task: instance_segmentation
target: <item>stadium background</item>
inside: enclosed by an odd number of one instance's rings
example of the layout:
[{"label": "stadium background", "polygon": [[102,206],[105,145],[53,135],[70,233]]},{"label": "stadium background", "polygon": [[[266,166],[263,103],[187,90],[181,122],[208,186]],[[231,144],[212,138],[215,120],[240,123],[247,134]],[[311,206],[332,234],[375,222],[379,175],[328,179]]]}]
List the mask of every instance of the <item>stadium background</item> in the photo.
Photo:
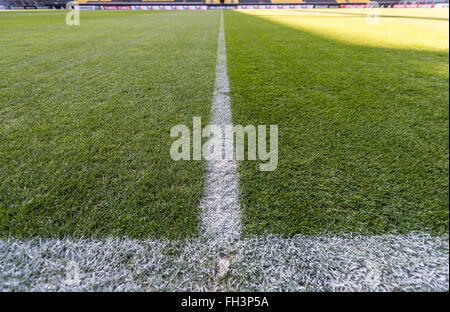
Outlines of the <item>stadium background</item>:
[{"label": "stadium background", "polygon": [[[370,0],[139,0],[119,0],[121,1],[107,0],[92,1],[86,0],[76,0],[75,2],[81,4],[80,9],[119,10],[198,10],[221,8],[234,9],[287,9],[340,8],[365,8],[370,6]],[[0,9],[64,9],[68,0],[0,0]],[[417,1],[389,0],[387,1],[376,1],[381,8],[448,8],[449,0],[423,0]]]}]

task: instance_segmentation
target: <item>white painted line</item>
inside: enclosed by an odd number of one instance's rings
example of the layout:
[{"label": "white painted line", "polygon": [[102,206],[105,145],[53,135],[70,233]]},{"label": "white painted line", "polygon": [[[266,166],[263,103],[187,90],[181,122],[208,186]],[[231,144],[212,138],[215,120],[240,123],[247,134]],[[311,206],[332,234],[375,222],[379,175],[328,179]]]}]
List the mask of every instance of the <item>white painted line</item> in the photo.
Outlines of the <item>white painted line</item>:
[{"label": "white painted line", "polygon": [[[201,233],[204,238],[214,241],[219,248],[227,246],[240,239],[241,228],[240,217],[241,217],[239,199],[239,180],[236,160],[225,160],[224,157],[213,157],[207,162],[206,185],[205,196],[202,201],[200,207],[201,211],[200,216],[202,222]],[[210,124],[219,126],[223,133],[225,126],[232,125],[232,119],[231,106],[229,94],[229,80],[227,72],[227,63],[225,39],[223,10],[220,17],[220,27],[218,39],[218,45],[214,94],[213,94]],[[222,142],[222,155],[226,144],[230,144],[223,139]]]},{"label": "white painted line", "polygon": [[[222,256],[212,242],[205,242],[203,238],[186,241],[154,240],[141,240],[122,238],[97,240],[91,239],[34,239],[28,240],[0,239],[0,291],[80,291],[202,291],[209,290],[242,291],[435,291],[449,289],[449,236],[433,237],[428,234],[416,232],[404,235],[359,236],[355,235],[321,236],[297,236],[286,238],[271,235],[244,239],[235,244],[232,264],[218,260]],[[71,262],[77,264],[78,272],[70,272],[74,266],[67,266]],[[211,285],[211,276],[216,276],[216,284]],[[79,283],[70,282],[78,278]]]},{"label": "white painted line", "polygon": [[[30,239],[26,240],[0,239],[0,291],[55,291],[59,290],[114,291],[198,291],[210,290],[241,291],[395,291],[403,290],[426,291],[449,290],[449,235],[437,237],[418,232],[401,235],[362,236],[358,235],[314,236],[298,235],[288,238],[272,235],[241,239],[239,192],[239,180],[236,160],[210,160],[207,165],[207,185],[204,198],[201,204],[202,236],[198,239],[186,241],[154,240],[140,240],[121,238],[99,240],[89,239]],[[214,96],[213,94],[211,123],[222,128],[232,124],[223,17],[221,12]]]}]

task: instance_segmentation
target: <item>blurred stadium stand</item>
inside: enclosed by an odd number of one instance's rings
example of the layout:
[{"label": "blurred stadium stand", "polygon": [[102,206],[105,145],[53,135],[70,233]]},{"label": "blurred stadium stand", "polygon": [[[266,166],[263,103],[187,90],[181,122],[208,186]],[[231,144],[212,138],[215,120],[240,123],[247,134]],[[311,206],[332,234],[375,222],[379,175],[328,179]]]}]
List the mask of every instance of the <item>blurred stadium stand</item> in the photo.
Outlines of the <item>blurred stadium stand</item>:
[{"label": "blurred stadium stand", "polygon": [[[74,0],[80,4],[112,4],[116,5],[125,4],[163,4],[199,4],[220,5],[236,5],[238,4],[251,5],[284,4],[331,4],[336,3],[343,4],[348,3],[353,4],[357,3],[361,4],[370,2],[372,0]],[[0,8],[21,8],[64,8],[66,4],[69,0],[0,0]],[[386,2],[404,4],[429,3],[448,3],[450,0],[380,0],[376,2],[382,3]]]},{"label": "blurred stadium stand", "polygon": [[[71,0],[0,0],[0,4],[0,5],[4,5],[7,7],[11,8],[18,7],[16,8],[22,7],[26,8],[27,7],[34,8],[32,7],[40,8],[47,7],[50,5],[58,6],[63,7],[66,3],[70,1]],[[1,2],[4,2],[4,4],[2,3]]]}]

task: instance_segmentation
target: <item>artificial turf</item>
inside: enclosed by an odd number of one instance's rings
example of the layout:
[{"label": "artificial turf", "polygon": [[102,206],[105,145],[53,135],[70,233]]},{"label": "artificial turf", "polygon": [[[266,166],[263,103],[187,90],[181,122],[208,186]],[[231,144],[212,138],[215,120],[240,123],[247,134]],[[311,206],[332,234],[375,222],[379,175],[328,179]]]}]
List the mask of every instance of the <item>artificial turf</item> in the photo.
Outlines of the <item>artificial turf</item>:
[{"label": "artificial turf", "polygon": [[317,11],[259,11],[225,12],[225,23],[228,63],[234,124],[247,125],[279,125],[279,155],[278,168],[272,172],[261,172],[256,161],[244,161],[240,163],[241,202],[243,209],[243,222],[246,235],[274,233],[283,235],[351,233],[376,234],[423,231],[435,234],[448,233],[448,208],[449,130],[448,109],[449,92],[448,15],[431,20],[429,12],[424,17],[420,11],[407,11],[396,17],[394,11],[385,11],[390,17],[381,16],[379,25],[366,25],[365,14],[348,14],[359,12],[341,10],[335,16]]},{"label": "artificial turf", "polygon": [[144,12],[93,12],[81,11],[80,26],[66,26],[64,12],[0,12],[0,44],[2,53],[0,63],[0,237],[101,237],[114,236],[183,238],[198,235],[198,204],[204,189],[204,161],[176,162],[170,158],[170,147],[173,140],[169,135],[171,127],[178,124],[191,125],[194,115],[208,120],[213,89],[219,21],[219,12],[170,12],[160,13]]}]

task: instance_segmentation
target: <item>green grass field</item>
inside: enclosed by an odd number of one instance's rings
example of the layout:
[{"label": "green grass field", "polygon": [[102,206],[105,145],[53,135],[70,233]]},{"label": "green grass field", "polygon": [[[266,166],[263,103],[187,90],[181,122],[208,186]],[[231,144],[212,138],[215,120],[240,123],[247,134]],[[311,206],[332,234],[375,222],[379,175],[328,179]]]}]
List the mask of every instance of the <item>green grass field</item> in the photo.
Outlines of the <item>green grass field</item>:
[{"label": "green grass field", "polygon": [[[279,168],[273,172],[260,172],[253,161],[242,162],[240,170],[245,229],[248,234],[308,234],[354,232],[373,234],[405,232],[418,230],[439,233],[448,233],[448,136],[449,65],[448,44],[448,18],[429,21],[428,17],[420,17],[422,12],[411,9],[406,28],[402,17],[381,17],[381,26],[367,26],[364,15],[355,17],[342,11],[338,14],[309,12],[283,12],[261,10],[248,13],[230,13],[226,15],[227,41],[234,124],[279,124]],[[390,16],[396,12],[386,10]]]},{"label": "green grass field", "polygon": [[[283,235],[355,232],[367,234],[404,233],[417,230],[435,234],[448,233],[449,122],[448,115],[449,85],[448,12],[421,10],[383,11],[380,25],[368,26],[361,11],[232,11],[224,13],[228,64],[234,125],[276,124],[279,128],[279,161],[277,171],[258,172],[258,162],[242,161],[239,166],[244,229],[246,235],[274,233]],[[173,161],[170,157],[170,128],[177,124],[191,125],[194,115],[209,120],[214,81],[220,13],[214,12],[81,12],[81,26],[66,26],[64,12],[0,12],[0,46],[3,52],[0,61],[0,237],[103,237],[114,236],[188,238],[198,234],[198,206],[204,190],[205,161]]]},{"label": "green grass field", "polygon": [[65,26],[65,13],[47,13],[0,13],[0,45],[2,49],[0,73],[0,231],[2,236],[26,237],[31,236],[49,237],[112,236],[184,238],[196,235],[198,222],[198,203],[203,192],[204,162],[174,162],[170,157],[169,150],[172,140],[169,136],[170,128],[177,124],[191,124],[193,115],[208,119],[213,88],[219,15],[200,13],[187,14],[175,12],[142,14],[136,13],[102,13],[82,12],[80,27]]}]

